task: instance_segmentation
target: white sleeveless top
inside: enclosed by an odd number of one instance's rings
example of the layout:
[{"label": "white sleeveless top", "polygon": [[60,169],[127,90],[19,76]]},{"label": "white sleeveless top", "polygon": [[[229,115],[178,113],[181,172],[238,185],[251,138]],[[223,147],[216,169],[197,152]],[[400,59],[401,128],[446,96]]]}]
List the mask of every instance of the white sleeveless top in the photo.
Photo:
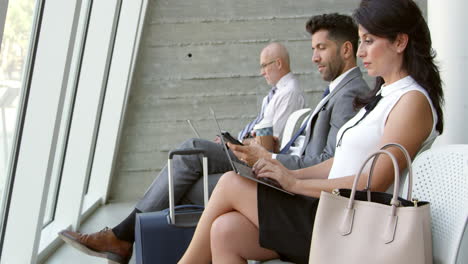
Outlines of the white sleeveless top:
[{"label": "white sleeveless top", "polygon": [[[361,165],[370,154],[379,150],[380,146],[380,141],[384,131],[384,127],[389,114],[395,105],[405,93],[416,90],[424,94],[429,102],[432,110],[433,122],[432,130],[430,134],[423,144],[431,143],[439,134],[435,128],[438,119],[435,109],[427,92],[411,77],[408,76],[387,86],[384,84],[379,92],[382,96],[382,98],[373,110],[357,125],[345,132],[341,140],[341,145],[336,147],[335,155],[332,167],[328,178],[330,179],[353,175],[357,173]],[[337,144],[346,128],[353,126],[365,113],[366,111],[363,107],[356,116],[343,125],[337,135]],[[401,133],[410,132],[410,127],[407,131]],[[371,165],[368,163],[367,171]]]}]

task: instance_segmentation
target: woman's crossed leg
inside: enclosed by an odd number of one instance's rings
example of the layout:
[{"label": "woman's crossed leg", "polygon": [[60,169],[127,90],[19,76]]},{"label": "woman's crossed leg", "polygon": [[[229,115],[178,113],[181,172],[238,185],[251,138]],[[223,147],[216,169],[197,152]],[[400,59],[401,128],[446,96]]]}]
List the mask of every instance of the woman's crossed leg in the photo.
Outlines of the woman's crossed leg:
[{"label": "woman's crossed leg", "polygon": [[245,263],[247,259],[267,260],[266,259],[278,258],[278,254],[273,251],[260,247],[259,243],[258,226],[257,197],[257,183],[242,177],[233,172],[228,172],[221,177],[199,222],[192,240],[186,252],[179,263],[215,263],[219,262],[226,263]]}]

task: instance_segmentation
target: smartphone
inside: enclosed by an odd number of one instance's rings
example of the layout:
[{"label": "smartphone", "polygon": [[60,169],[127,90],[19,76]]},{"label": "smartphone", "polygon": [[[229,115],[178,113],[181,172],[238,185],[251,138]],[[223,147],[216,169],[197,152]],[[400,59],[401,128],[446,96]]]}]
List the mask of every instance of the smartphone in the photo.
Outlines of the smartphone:
[{"label": "smartphone", "polygon": [[229,132],[222,132],[222,135],[224,140],[233,144],[239,145],[243,146],[243,143],[242,143],[235,138],[231,135],[230,136]]}]

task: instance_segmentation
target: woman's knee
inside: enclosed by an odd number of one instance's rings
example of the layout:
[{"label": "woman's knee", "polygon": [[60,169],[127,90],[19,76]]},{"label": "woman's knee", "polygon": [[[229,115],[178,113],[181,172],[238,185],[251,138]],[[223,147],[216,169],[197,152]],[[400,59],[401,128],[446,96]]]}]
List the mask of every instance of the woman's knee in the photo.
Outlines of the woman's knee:
[{"label": "woman's knee", "polygon": [[228,195],[227,194],[232,192],[237,193],[240,189],[244,183],[242,181],[243,178],[233,171],[229,171],[229,172],[224,173],[219,179],[216,185],[216,189],[221,190],[222,190],[223,194],[224,195]]},{"label": "woman's knee", "polygon": [[220,183],[225,186],[229,186],[229,187],[234,189],[245,185],[247,180],[239,175],[233,171],[228,171],[230,172],[227,172],[221,176],[218,182],[219,185]]}]

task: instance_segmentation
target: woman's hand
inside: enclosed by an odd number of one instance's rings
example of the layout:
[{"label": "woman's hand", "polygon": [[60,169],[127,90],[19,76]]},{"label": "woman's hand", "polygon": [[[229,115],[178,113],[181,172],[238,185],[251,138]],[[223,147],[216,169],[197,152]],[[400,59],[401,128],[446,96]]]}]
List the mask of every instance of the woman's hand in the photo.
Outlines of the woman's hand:
[{"label": "woman's hand", "polygon": [[294,186],[297,184],[298,180],[295,175],[295,172],[284,167],[278,160],[261,158],[255,163],[253,167],[253,171],[257,177],[261,178],[263,177],[273,179],[279,183],[283,189],[293,192]]}]

